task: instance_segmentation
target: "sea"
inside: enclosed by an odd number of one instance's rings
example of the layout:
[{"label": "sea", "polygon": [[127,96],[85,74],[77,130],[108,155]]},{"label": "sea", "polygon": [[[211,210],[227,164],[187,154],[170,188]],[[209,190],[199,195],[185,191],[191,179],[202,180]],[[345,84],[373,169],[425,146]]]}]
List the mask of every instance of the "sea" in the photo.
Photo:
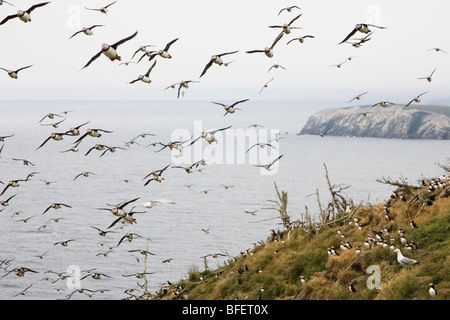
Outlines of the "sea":
[{"label": "sea", "polygon": [[[83,299],[113,300],[132,298],[145,292],[156,293],[167,285],[187,277],[190,271],[204,271],[204,256],[211,271],[267,238],[272,230],[283,230],[276,203],[277,197],[276,189],[287,192],[288,199],[287,212],[292,221],[303,218],[306,211],[318,222],[318,194],[323,207],[331,200],[325,173],[333,185],[343,187],[342,194],[354,204],[377,204],[388,200],[395,187],[376,181],[385,179],[400,180],[416,185],[422,177],[437,177],[446,172],[438,165],[449,163],[450,140],[409,140],[311,135],[298,135],[310,116],[323,108],[323,104],[294,101],[248,101],[240,104],[235,114],[226,114],[223,107],[205,100],[183,100],[182,96],[178,101],[152,100],[13,100],[0,102],[0,137],[12,135],[0,143],[0,176],[1,202],[10,199],[7,206],[0,206],[0,300],[30,299],[38,300]],[[115,206],[136,199],[123,209],[134,212],[135,223],[120,221],[110,228],[116,217],[109,210]],[[52,132],[60,133],[82,124],[79,136],[64,135],[61,141],[49,140],[41,147]],[[68,151],[88,129],[101,129],[101,137],[85,136],[77,146],[78,152]],[[200,137],[200,133],[217,130],[216,141],[210,144]],[[151,172],[165,168],[162,181],[149,181]],[[163,147],[172,141],[184,142],[182,151]],[[114,153],[92,149],[97,143],[116,148]],[[22,278],[15,274],[14,269],[20,267],[30,269]],[[190,174],[182,169],[203,159]],[[10,180],[21,180],[18,187],[5,187]],[[152,208],[145,208],[141,204],[159,199]],[[135,235],[132,241],[121,240],[128,232]],[[54,203],[65,204],[59,209],[48,208]],[[261,167],[274,161],[270,171]],[[58,114],[52,120],[47,116],[48,112]],[[98,229],[109,232],[104,236],[99,235]],[[93,279],[92,273],[100,274],[100,279]],[[255,143],[270,143],[263,148]],[[83,172],[90,172],[89,176],[79,176]],[[69,240],[67,247],[59,243]],[[136,278],[143,272],[146,278]],[[55,128],[52,124],[62,120]]]}]

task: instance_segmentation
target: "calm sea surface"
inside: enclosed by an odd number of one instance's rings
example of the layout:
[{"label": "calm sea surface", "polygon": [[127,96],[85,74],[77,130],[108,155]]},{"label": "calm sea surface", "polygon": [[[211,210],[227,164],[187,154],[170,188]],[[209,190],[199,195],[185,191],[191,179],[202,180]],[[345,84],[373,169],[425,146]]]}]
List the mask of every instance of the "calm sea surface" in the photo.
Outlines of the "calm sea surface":
[{"label": "calm sea surface", "polygon": [[[274,184],[288,193],[288,212],[293,220],[300,218],[307,205],[310,215],[318,212],[315,195],[317,188],[324,204],[329,200],[324,167],[326,163],[332,183],[347,185],[346,195],[356,203],[363,202],[379,203],[387,199],[394,188],[375,181],[383,177],[397,179],[403,177],[414,183],[423,176],[432,177],[443,173],[436,163],[447,164],[450,141],[416,140],[397,140],[307,135],[297,136],[309,117],[321,108],[294,102],[269,102],[247,101],[236,114],[223,116],[224,110],[208,101],[169,102],[165,101],[11,101],[0,103],[0,136],[15,135],[0,143],[0,178],[2,191],[9,180],[24,179],[32,172],[37,172],[27,181],[21,181],[19,187],[7,189],[0,198],[2,202],[14,195],[7,207],[0,207],[0,261],[11,260],[8,266],[2,265],[0,271],[0,299],[66,299],[74,290],[68,282],[57,275],[77,276],[70,270],[80,270],[83,278],[91,268],[104,275],[100,281],[89,277],[80,281],[81,288],[92,290],[105,289],[104,293],[93,293],[92,299],[120,299],[128,297],[124,290],[133,289],[135,294],[143,293],[140,285],[145,282],[131,275],[145,271],[144,258],[137,250],[147,250],[154,254],[149,256],[146,264],[148,287],[152,293],[169,280],[174,282],[186,276],[189,269],[196,267],[203,271],[203,255],[227,252],[233,256],[268,237],[270,229],[282,228],[274,210],[261,210],[272,206],[271,200],[276,200]],[[107,229],[116,218],[108,211],[99,210],[135,198],[140,199],[124,208],[130,210],[133,205],[157,199],[167,199],[176,203],[160,203],[150,209],[136,207],[136,224],[119,224]],[[173,139],[196,137],[203,131],[231,126],[219,136],[220,144],[209,146],[203,139],[181,152],[151,146],[153,142],[167,143]],[[35,150],[53,132],[63,132],[88,121],[80,130],[82,135],[89,128],[110,130],[99,138],[85,137],[79,145],[78,153],[62,152],[72,147],[77,137],[65,136],[63,141],[48,141],[41,149]],[[153,181],[144,187],[146,174],[168,166],[162,183]],[[208,163],[190,174],[172,165],[187,165],[204,157]],[[101,151],[93,150],[86,156],[86,152],[97,143],[127,149],[101,155]],[[38,122],[48,113],[58,113],[70,111],[58,128],[43,126],[63,119],[59,117]],[[251,152],[245,152],[255,141],[268,142],[279,131],[282,139],[270,142],[277,149],[254,147]],[[265,164],[283,154],[271,175],[254,164]],[[20,265],[38,272],[19,277],[9,272]],[[140,235],[131,242],[125,240],[117,247],[118,242],[128,232]],[[69,205],[58,210],[52,209],[42,213],[53,203],[63,203]],[[143,133],[151,133],[156,135],[136,138],[136,143],[125,147],[125,143]],[[88,295],[76,292],[70,299],[89,299]],[[214,268],[224,260],[208,259],[209,267]],[[112,232],[103,237],[93,227]],[[88,177],[75,177],[83,171],[94,172]],[[67,248],[55,243],[72,239]],[[33,165],[26,166],[15,158],[29,160]],[[29,286],[26,296],[19,293]],[[244,212],[258,210],[255,216]],[[235,140],[229,138],[228,133],[234,133]],[[248,127],[256,123],[263,127]],[[52,218],[61,218],[57,223]]]}]

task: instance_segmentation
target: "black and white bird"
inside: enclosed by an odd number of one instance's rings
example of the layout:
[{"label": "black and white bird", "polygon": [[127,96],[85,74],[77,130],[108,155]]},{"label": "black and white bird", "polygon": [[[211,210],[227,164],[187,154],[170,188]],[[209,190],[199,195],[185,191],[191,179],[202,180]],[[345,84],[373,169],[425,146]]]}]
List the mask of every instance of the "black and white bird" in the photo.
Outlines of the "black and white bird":
[{"label": "black and white bird", "polygon": [[102,13],[107,14],[108,10],[109,7],[117,2],[118,1],[115,1],[105,6],[98,8],[89,8],[85,7],[85,9],[89,10],[98,11]]},{"label": "black and white bird", "polygon": [[63,207],[72,208],[72,206],[62,203],[53,203],[49,206],[48,206],[42,214],[44,214],[50,210],[51,209],[59,210],[60,209]]},{"label": "black and white bird", "polygon": [[436,291],[434,284],[432,283],[430,283],[428,284],[429,290],[428,289],[430,296],[435,297],[437,294],[437,289]]},{"label": "black and white bird", "polygon": [[362,96],[368,93],[370,91],[366,91],[366,92],[359,94],[350,100],[349,99],[348,103],[353,101],[356,100],[360,100]]},{"label": "black and white bird", "polygon": [[149,76],[152,70],[155,66],[157,61],[155,61],[150,67],[144,75],[140,75],[135,79],[128,83],[131,84],[132,84],[138,81],[141,81],[145,83],[150,84],[152,82]]},{"label": "black and white bird", "polygon": [[85,137],[90,136],[95,138],[99,138],[102,136],[101,132],[107,133],[111,133],[114,131],[110,131],[102,129],[94,128],[96,129],[91,128],[88,128],[85,133],[74,142],[76,148],[79,145]]},{"label": "black and white bird", "polygon": [[[179,38],[175,38],[165,45],[164,49],[163,49],[156,51],[150,51],[150,55],[149,60],[150,61],[154,58],[159,55],[161,57],[165,59],[171,59],[172,57],[172,55],[168,52],[172,44],[176,42]],[[145,56],[149,54],[145,53],[144,53],[143,57],[142,55],[138,62]]]},{"label": "black and white bird", "polygon": [[211,101],[211,103],[219,105],[223,107],[224,107],[225,112],[224,116],[226,116],[228,114],[234,114],[236,110],[243,110],[239,108],[234,107],[238,104],[248,101],[250,99],[244,99],[235,102],[232,104],[227,104]]},{"label": "black and white bird", "polygon": [[6,69],[2,67],[0,67],[0,69],[6,71],[9,77],[13,79],[18,79],[18,72],[25,69],[32,67],[32,65],[27,65],[29,66],[22,67],[16,70]]},{"label": "black and white bird", "polygon": [[302,29],[298,27],[295,27],[291,26],[293,22],[294,22],[303,15],[301,14],[300,14],[295,17],[288,23],[284,23],[283,25],[272,25],[268,27],[271,28],[281,28],[283,33],[286,34],[290,34],[293,28],[294,29]]},{"label": "black and white bird", "polygon": [[295,5],[291,6],[290,6],[282,8],[279,12],[278,15],[280,15],[283,11],[292,12],[293,9],[296,9],[301,10],[301,8]]},{"label": "black and white bird", "polygon": [[214,63],[220,66],[224,65],[224,63],[222,57],[228,55],[237,53],[239,51],[231,51],[233,52],[229,52],[213,55],[211,56],[210,60],[206,65],[203,70],[200,76],[200,79]]},{"label": "black and white bird", "polygon": [[432,77],[434,74],[437,68],[435,68],[429,76],[425,77],[420,77],[416,79],[425,79],[429,82],[433,81],[432,80]]},{"label": "black and white bird", "polygon": [[121,61],[121,57],[118,54],[117,50],[118,46],[123,44],[128,41],[132,39],[137,35],[138,31],[135,32],[135,33],[123,39],[122,39],[111,45],[109,45],[105,43],[103,44],[100,52],[99,52],[90,59],[82,69],[86,68],[87,67],[101,55],[102,53],[108,58],[112,61],[118,60]]},{"label": "black and white bird", "polygon": [[93,25],[90,27],[84,27],[80,30],[76,32],[69,37],[69,39],[71,39],[75,36],[80,33],[84,33],[84,34],[89,36],[93,35],[92,29],[96,28],[97,27],[101,27],[105,25]]},{"label": "black and white bird", "polygon": [[273,165],[283,157],[283,154],[281,155],[276,158],[271,162],[269,164],[261,165],[255,165],[256,167],[260,167],[265,169],[269,171],[271,170]]},{"label": "black and white bird", "polygon": [[193,140],[189,145],[191,145],[195,143],[197,141],[202,138],[210,144],[211,144],[214,142],[218,143],[218,142],[215,136],[216,133],[219,132],[226,130],[230,128],[231,128],[231,124],[230,126],[219,129],[209,131],[200,133],[200,136]]},{"label": "black and white bird", "polygon": [[353,282],[350,282],[349,286],[349,290],[352,292],[356,292],[356,290],[354,286]]},{"label": "black and white bird", "polygon": [[254,53],[264,53],[267,57],[271,58],[274,56],[274,52],[273,50],[275,46],[282,37],[284,33],[282,31],[275,39],[270,47],[266,47],[263,49],[259,49],[247,51],[245,52],[250,54]]},{"label": "black and white bird", "polygon": [[413,228],[418,228],[417,224],[414,222],[415,221],[411,219],[410,222],[410,226]]},{"label": "black and white bird", "polygon": [[371,33],[371,31],[369,27],[375,27],[379,29],[384,29],[387,27],[377,26],[372,24],[358,23],[360,24],[356,24],[354,29],[346,36],[344,40],[343,40],[338,44],[341,44],[345,42],[353,36],[358,31],[362,33],[367,34]]},{"label": "black and white bird", "polygon": [[415,97],[404,106],[404,108],[408,107],[410,104],[414,102],[419,103],[421,102],[420,97],[428,92],[424,92]]},{"label": "black and white bird", "polygon": [[447,52],[440,48],[436,47],[437,48],[432,48],[426,51],[431,51],[440,52],[447,53]]},{"label": "black and white bird", "polygon": [[296,37],[288,41],[287,44],[290,44],[291,42],[298,41],[300,43],[304,43],[305,39],[310,38],[315,38],[315,36],[311,35],[304,35],[306,36],[302,36]]},{"label": "black and white bird", "polygon": [[18,10],[16,14],[10,15],[4,18],[0,23],[0,25],[2,25],[11,19],[15,18],[19,18],[22,21],[26,23],[31,21],[31,12],[37,8],[41,7],[46,5],[51,2],[42,2],[44,3],[39,3],[31,6],[29,9],[25,10]]}]

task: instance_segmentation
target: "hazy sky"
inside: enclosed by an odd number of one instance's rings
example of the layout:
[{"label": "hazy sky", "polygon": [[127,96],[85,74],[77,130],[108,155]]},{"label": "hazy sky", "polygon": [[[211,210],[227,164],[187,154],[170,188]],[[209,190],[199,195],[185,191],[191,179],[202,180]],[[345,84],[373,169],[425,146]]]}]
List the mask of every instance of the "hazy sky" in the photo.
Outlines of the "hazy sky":
[{"label": "hazy sky", "polygon": [[[364,102],[373,103],[383,100],[405,103],[419,93],[430,91],[423,98],[423,102],[436,103],[449,96],[450,72],[450,2],[445,0],[418,1],[310,0],[297,1],[231,0],[217,3],[209,0],[181,1],[157,1],[119,0],[109,8],[108,15],[84,7],[95,8],[108,4],[113,0],[89,0],[82,1],[54,0],[50,4],[32,11],[32,22],[26,24],[18,19],[11,20],[0,27],[0,66],[11,70],[33,63],[32,68],[20,72],[18,81],[11,79],[0,69],[0,99],[31,98],[60,99],[69,98],[97,98],[176,99],[176,90],[163,90],[171,84],[184,80],[197,80],[186,93],[185,99],[239,99],[244,98],[282,100],[329,101],[345,102],[361,92],[370,91]],[[102,42],[111,44],[134,33],[137,29],[138,34],[134,39],[120,46],[118,50],[124,61],[128,61],[140,45],[154,44],[157,51],[173,38],[180,38],[170,49],[173,58],[169,60],[157,58],[157,64],[150,76],[153,82],[149,85],[139,82],[132,85],[126,83],[146,72],[151,63],[145,58],[139,64],[119,65],[118,61],[112,62],[102,55],[87,68],[79,71],[95,53],[100,51]],[[373,39],[359,48],[339,43],[360,21],[385,26],[384,30],[374,29]],[[281,30],[267,27],[288,22],[302,12],[302,16],[292,24],[301,28],[282,38],[275,47],[275,56],[270,59],[260,53],[248,55],[245,51],[269,47]],[[225,57],[225,61],[236,60],[227,67],[214,65],[199,79],[202,70],[212,55],[239,49],[237,54]],[[15,7],[6,4],[0,7],[0,19],[41,1],[11,0]],[[95,28],[93,37],[80,34],[69,40],[70,36],[84,26],[88,27],[94,24],[105,24],[103,28]],[[287,45],[288,40],[305,34],[316,36],[302,43],[294,42]],[[428,75],[437,67],[431,83],[416,78]],[[302,10],[284,11],[278,15],[281,8],[298,5]],[[339,69],[331,66],[345,61],[349,57],[354,57]],[[276,62],[287,69],[268,70]],[[435,47],[441,48],[449,53],[426,51]],[[259,94],[260,88],[273,77],[273,81]],[[354,37],[363,37],[363,33],[357,33]]]}]

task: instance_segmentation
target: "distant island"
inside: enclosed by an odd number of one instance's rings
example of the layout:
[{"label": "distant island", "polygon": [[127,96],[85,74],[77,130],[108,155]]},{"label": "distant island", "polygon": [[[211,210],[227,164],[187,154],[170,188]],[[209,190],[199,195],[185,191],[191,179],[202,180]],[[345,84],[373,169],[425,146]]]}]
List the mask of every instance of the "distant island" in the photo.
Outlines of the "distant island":
[{"label": "distant island", "polygon": [[369,137],[399,139],[439,139],[443,140],[450,139],[450,107],[442,106],[420,106],[416,105],[405,108],[399,105],[391,105],[386,107],[378,106],[357,106],[341,108],[335,108],[323,110],[316,113],[310,117],[305,125],[298,135],[312,134],[342,136],[361,137]]}]

